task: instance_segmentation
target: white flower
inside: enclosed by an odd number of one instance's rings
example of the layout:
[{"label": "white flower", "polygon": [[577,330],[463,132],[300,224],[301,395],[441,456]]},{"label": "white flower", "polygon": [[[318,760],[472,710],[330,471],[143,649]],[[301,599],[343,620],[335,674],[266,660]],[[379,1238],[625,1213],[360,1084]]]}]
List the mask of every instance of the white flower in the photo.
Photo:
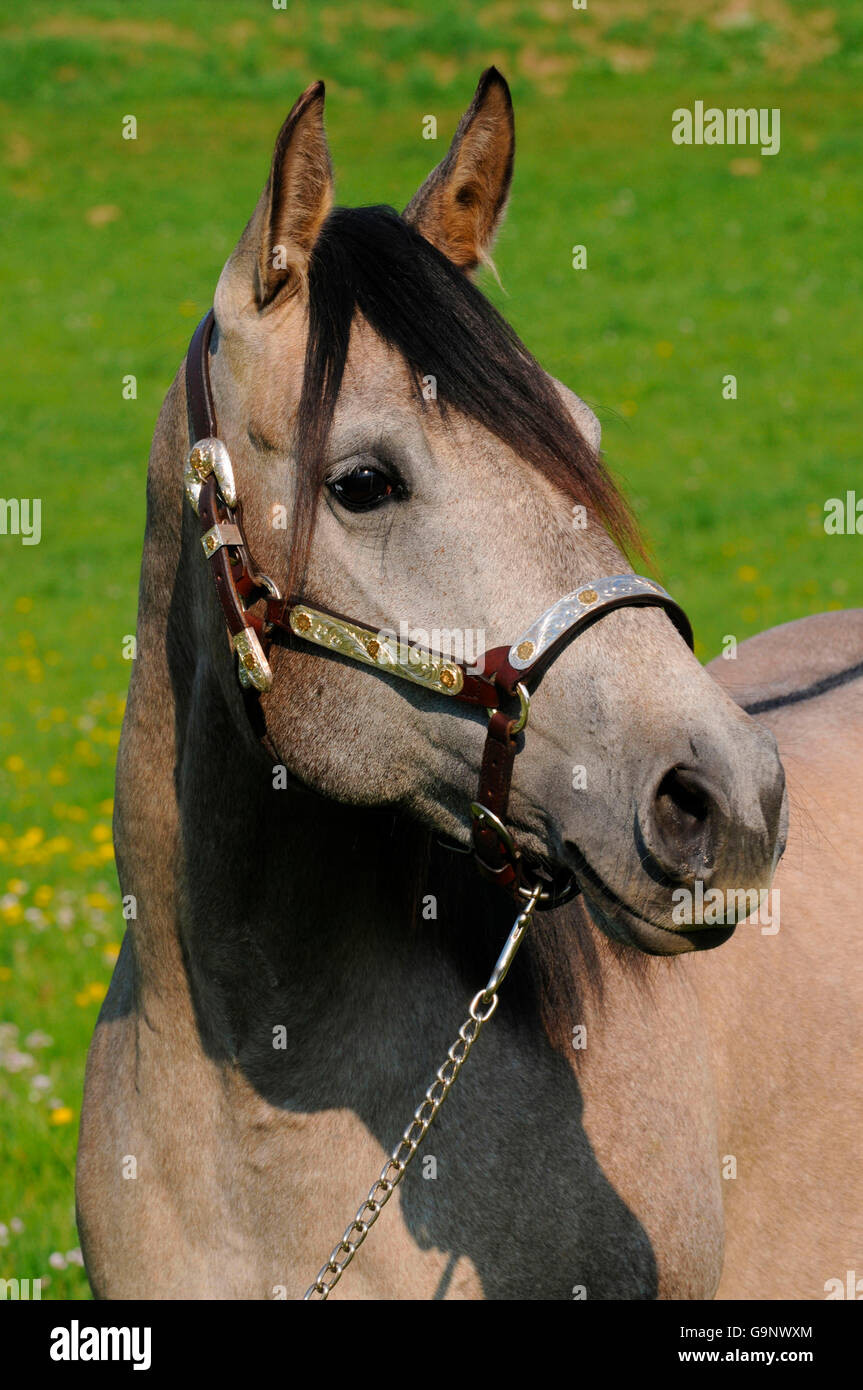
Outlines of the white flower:
[{"label": "white flower", "polygon": [[9,1073],[15,1073],[34,1065],[34,1059],[29,1054],[13,1049],[3,1054],[0,1063]]}]

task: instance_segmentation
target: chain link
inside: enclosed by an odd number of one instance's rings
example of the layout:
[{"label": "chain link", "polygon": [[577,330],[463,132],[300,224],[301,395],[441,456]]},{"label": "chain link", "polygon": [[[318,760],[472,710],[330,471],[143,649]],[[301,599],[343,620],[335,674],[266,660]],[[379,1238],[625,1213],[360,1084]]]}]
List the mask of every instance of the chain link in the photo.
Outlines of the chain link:
[{"label": "chain link", "polygon": [[518,915],[486,986],[475,995],[469,1007],[469,1016],[461,1026],[458,1036],[404,1133],[368,1194],[304,1296],[304,1301],[326,1300],[362,1244],[401,1180],[486,1023],[491,1019],[498,1005],[498,990],[506,976],[532,917],[542,887],[538,885],[532,891],[524,909]]}]

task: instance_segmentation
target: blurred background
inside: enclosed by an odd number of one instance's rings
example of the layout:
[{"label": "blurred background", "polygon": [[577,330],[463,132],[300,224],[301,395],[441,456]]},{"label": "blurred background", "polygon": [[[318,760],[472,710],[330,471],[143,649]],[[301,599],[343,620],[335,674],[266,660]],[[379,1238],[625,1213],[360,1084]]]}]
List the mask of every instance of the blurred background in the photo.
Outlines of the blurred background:
[{"label": "blurred background", "polygon": [[[160,403],[266,178],[274,137],[294,98],[316,77],[327,81],[327,121],[341,202],[404,204],[446,147],[483,67],[495,62],[514,89],[518,147],[512,205],[495,254],[503,288],[483,286],[543,364],[591,403],[602,421],[606,461],[623,484],[653,546],[659,576],[692,615],[702,660],[716,655],[726,634],[742,637],[811,612],[863,604],[862,537],[824,534],[824,502],[863,485],[859,457],[863,11],[853,0],[592,0],[580,11],[568,0],[320,1],[274,9],[271,0],[60,0],[32,7],[0,2],[0,174],[3,200],[0,496],[42,498],[41,544],[0,534],[0,1141],[0,1278],[42,1278],[44,1297],[87,1297],[74,1220],[73,1170],[86,1048],[124,928],[111,846],[113,767],[130,671],[123,640],[134,631],[148,449]],[[780,108],[781,152],[764,158],[756,147],[673,145],[671,112],[699,101],[719,107]],[[587,270],[572,269],[572,246],[587,247]],[[737,400],[722,399],[723,377],[737,376]],[[425,116],[437,117],[438,140],[422,139]],[[137,140],[121,138],[126,116],[137,120]]]}]

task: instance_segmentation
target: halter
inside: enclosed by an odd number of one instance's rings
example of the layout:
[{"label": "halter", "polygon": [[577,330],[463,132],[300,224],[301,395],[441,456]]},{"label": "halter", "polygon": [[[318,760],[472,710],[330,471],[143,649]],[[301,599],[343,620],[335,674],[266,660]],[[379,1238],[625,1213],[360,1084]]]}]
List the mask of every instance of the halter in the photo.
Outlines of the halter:
[{"label": "halter", "polygon": [[[472,667],[400,640],[393,635],[301,601],[283,598],[274,582],[259,570],[250,552],[228,451],[219,438],[209,372],[209,346],[215,318],[211,309],[196,328],[186,358],[186,392],[193,444],[183,469],[186,494],[202,525],[201,543],[212,573],[238,665],[240,686],[260,693],[269,690],[274,679],[267,655],[275,641],[290,646],[298,639],[422,687],[446,699],[488,710],[489,720],[476,800],[471,803],[473,854],[479,870],[521,902],[543,910],[562,905],[580,891],[574,876],[568,873],[562,882],[526,864],[506,822],[514,759],[529,719],[530,687],[572,639],[610,611],[626,606],[663,607],[690,648],[693,644],[691,624],[681,607],[656,582],[630,573],[591,580],[555,602],[510,645],[491,649]],[[265,604],[262,614],[251,611],[262,599]]]}]

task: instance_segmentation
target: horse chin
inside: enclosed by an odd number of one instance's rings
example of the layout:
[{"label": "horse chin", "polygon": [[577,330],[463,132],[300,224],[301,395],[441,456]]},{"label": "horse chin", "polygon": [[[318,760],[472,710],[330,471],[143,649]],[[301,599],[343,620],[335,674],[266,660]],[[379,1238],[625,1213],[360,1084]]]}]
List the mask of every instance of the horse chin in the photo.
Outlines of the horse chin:
[{"label": "horse chin", "polygon": [[725,943],[734,934],[735,924],[686,930],[667,928],[640,916],[617,901],[612,908],[599,902],[595,891],[584,894],[586,904],[592,918],[601,931],[611,940],[631,946],[646,954],[667,956],[693,951],[712,949]]},{"label": "horse chin", "polygon": [[716,948],[733,936],[736,924],[700,927],[688,930],[667,926],[643,916],[612,889],[573,840],[566,841],[566,858],[580,885],[584,901],[595,924],[609,940],[635,948],[645,954],[666,956]]}]

